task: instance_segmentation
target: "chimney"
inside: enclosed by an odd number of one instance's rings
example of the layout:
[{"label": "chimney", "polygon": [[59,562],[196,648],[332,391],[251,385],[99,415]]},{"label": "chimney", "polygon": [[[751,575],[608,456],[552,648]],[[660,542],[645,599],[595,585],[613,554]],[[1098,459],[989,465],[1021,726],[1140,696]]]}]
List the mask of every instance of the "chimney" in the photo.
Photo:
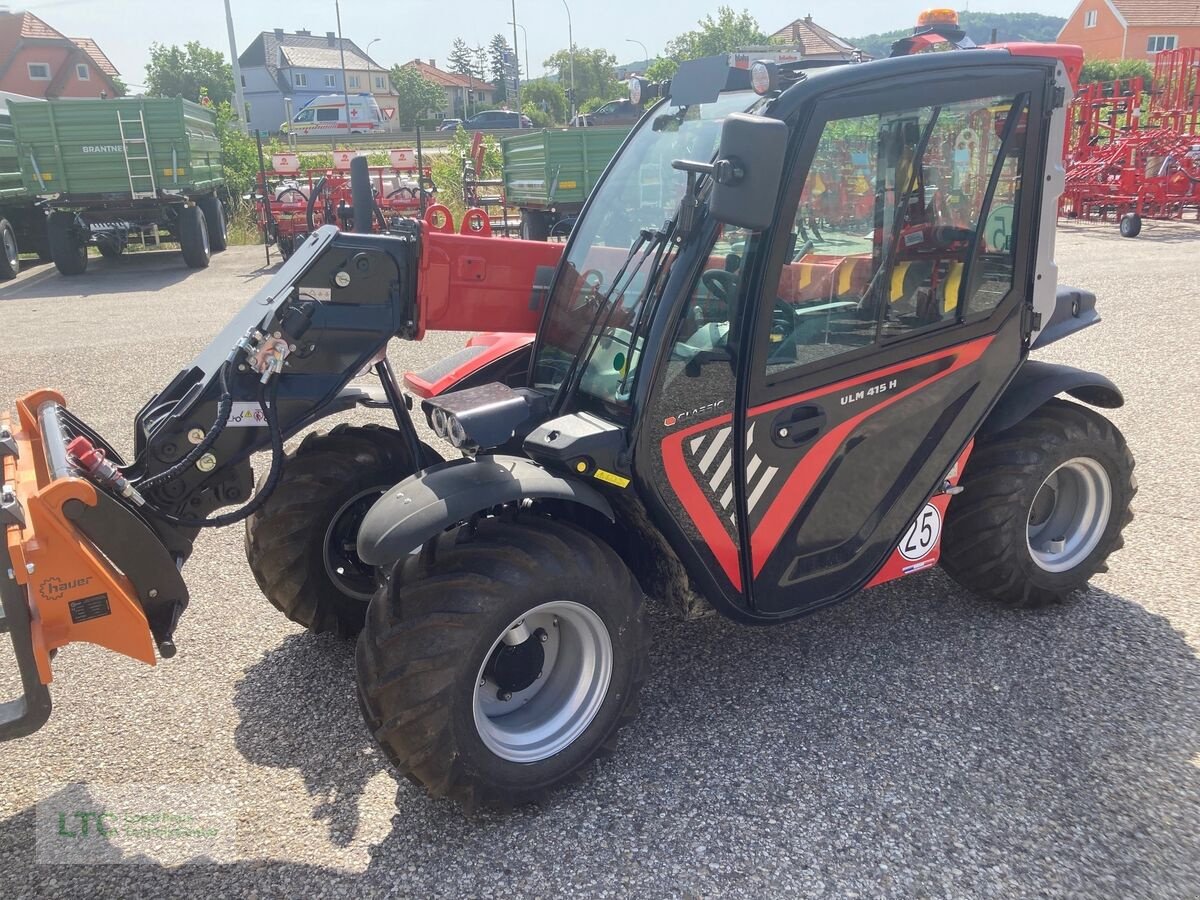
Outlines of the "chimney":
[{"label": "chimney", "polygon": [[306,29],[299,29],[294,33],[298,36],[311,36],[311,31]]},{"label": "chimney", "polygon": [[330,31],[326,33],[327,41],[330,47],[336,46],[336,36],[335,32]]},{"label": "chimney", "polygon": [[277,37],[281,37],[284,33],[284,29],[280,28],[275,28],[274,33]]},{"label": "chimney", "polygon": [[812,17],[811,13],[810,13],[805,16],[805,17],[804,21],[809,24],[811,24],[813,20]]},{"label": "chimney", "polygon": [[428,65],[433,68],[436,68],[436,59],[434,58],[429,58],[428,61]]}]

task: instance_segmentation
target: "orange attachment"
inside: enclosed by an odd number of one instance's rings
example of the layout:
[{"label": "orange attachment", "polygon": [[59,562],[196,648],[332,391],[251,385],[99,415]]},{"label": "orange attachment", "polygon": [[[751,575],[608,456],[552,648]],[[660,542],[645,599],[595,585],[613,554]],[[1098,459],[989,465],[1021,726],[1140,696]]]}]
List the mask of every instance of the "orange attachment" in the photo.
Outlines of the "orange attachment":
[{"label": "orange attachment", "polygon": [[7,414],[0,414],[0,423],[9,426],[17,443],[18,457],[6,456],[3,461],[3,482],[13,487],[25,513],[25,525],[8,524],[5,535],[12,562],[14,579],[24,587],[31,611],[33,646],[41,683],[51,683],[50,651],[74,642],[89,642],[153,665],[156,661],[154,643],[146,618],[130,581],[109,563],[63,512],[64,505],[74,500],[93,507],[97,502],[96,488],[85,479],[74,477],[52,478],[44,450],[44,439],[38,421],[38,411],[45,402],[65,403],[61,395],[43,389],[17,401],[18,422],[14,425]]},{"label": "orange attachment", "polygon": [[952,8],[931,8],[923,11],[919,14],[917,21],[917,27],[923,27],[941,24],[947,24],[958,26],[959,21],[957,12]]}]

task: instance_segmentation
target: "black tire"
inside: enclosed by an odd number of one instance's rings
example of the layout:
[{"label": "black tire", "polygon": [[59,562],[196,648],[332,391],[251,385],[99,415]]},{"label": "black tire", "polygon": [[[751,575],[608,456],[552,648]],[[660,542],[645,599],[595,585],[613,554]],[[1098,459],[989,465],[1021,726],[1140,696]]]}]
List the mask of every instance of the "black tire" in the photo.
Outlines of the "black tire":
[{"label": "black tire", "polygon": [[214,194],[209,194],[201,197],[196,201],[205,218],[211,251],[214,253],[224,251],[227,247],[227,235],[224,208],[218,197]]},{"label": "black tire", "polygon": [[210,238],[204,214],[198,206],[188,205],[180,208],[178,219],[178,237],[185,263],[189,268],[196,269],[208,268],[211,256]]},{"label": "black tire", "polygon": [[86,241],[82,238],[77,227],[75,214],[65,211],[55,211],[50,214],[47,221],[48,242],[51,258],[60,273],[67,276],[81,275],[86,271],[88,258]]},{"label": "black tire", "polygon": [[0,281],[6,281],[15,278],[19,273],[20,269],[19,248],[14,229],[7,219],[0,219]]},{"label": "black tire", "polygon": [[102,239],[98,239],[96,244],[101,255],[108,259],[117,259],[122,255],[123,247],[119,241],[114,241]]},{"label": "black tire", "polygon": [[1140,234],[1142,227],[1142,218],[1137,213],[1131,212],[1124,215],[1121,219],[1119,225],[1120,234],[1124,237],[1131,238],[1135,238]]},{"label": "black tire", "polygon": [[[443,533],[419,555],[401,562],[373,600],[356,651],[358,694],[365,720],[384,753],[399,772],[437,796],[448,796],[471,810],[478,806],[505,808],[538,800],[562,783],[578,778],[583,767],[615,750],[618,731],[637,715],[637,697],[648,670],[647,635],[640,587],[614,550],[583,530],[562,521],[532,518],[515,521],[490,517],[468,536],[468,526]],[[579,721],[581,730],[550,756],[521,762],[503,758],[486,745],[475,720],[476,689],[481,668],[498,649],[499,636],[542,604],[565,599],[588,610],[602,625],[611,643],[611,676],[591,717]],[[553,667],[541,686],[560,694]],[[560,647],[571,647],[564,628]]]},{"label": "black tire", "polygon": [[[1015,608],[1034,608],[1056,603],[1084,587],[1093,575],[1106,571],[1108,556],[1123,547],[1122,529],[1134,518],[1130,505],[1137,489],[1133,474],[1134,460],[1120,432],[1111,422],[1087,407],[1061,400],[1051,400],[1018,424],[1000,433],[978,437],[960,482],[963,492],[948,505],[940,565],[960,584],[984,598]],[[1054,509],[1059,495],[1051,488],[1049,494],[1040,491],[1048,478],[1066,463],[1079,459],[1096,463],[1105,473],[1110,491],[1109,513],[1102,529],[1096,518],[1096,544],[1087,552],[1090,541],[1080,541],[1077,560],[1063,559],[1071,567],[1052,572],[1036,557],[1029,529],[1047,521],[1046,502]],[[1059,492],[1067,489],[1056,481]]]},{"label": "black tire", "polygon": [[[252,572],[265,597],[291,620],[315,633],[330,632],[349,637],[361,631],[369,600],[377,587],[373,569],[360,562],[352,551],[341,561],[347,572],[339,577],[326,551],[332,529],[344,527],[355,533],[362,515],[378,495],[413,472],[405,464],[407,449],[398,431],[377,426],[353,427],[342,423],[326,434],[312,433],[286,458],[278,485],[265,505],[246,520],[245,551]],[[441,460],[434,450],[424,446],[426,466]]]},{"label": "black tire", "polygon": [[519,230],[520,238],[524,240],[539,241],[547,241],[549,234],[549,229],[547,216],[539,211],[531,210],[522,210]]}]

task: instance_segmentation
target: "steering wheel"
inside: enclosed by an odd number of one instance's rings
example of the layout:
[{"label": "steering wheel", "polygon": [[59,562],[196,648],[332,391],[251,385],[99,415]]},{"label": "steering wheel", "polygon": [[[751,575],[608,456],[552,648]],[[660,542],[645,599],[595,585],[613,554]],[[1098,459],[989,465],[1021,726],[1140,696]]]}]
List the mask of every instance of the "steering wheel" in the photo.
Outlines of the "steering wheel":
[{"label": "steering wheel", "polygon": [[701,274],[701,281],[715,299],[723,302],[728,305],[735,295],[737,283],[737,277],[735,273],[720,269],[708,269]]}]

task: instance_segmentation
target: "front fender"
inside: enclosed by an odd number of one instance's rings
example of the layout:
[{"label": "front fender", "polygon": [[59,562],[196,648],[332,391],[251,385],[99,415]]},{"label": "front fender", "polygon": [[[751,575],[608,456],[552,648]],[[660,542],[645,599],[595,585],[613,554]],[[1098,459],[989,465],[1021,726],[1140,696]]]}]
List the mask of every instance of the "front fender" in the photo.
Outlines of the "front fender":
[{"label": "front fender", "polygon": [[1062,392],[1090,405],[1105,408],[1117,408],[1125,403],[1121,391],[1111,380],[1100,374],[1068,366],[1041,361],[1027,360],[1018,371],[981,427],[980,433],[985,434],[1000,432],[1015,425],[1049,400]]},{"label": "front fender", "polygon": [[435,465],[411,476],[388,490],[369,510],[359,529],[357,543],[358,556],[369,565],[382,566],[392,563],[411,552],[447,528],[485,510],[524,499],[549,499],[578,503],[591,508],[613,520],[614,514],[608,501],[597,491],[584,483],[557,475],[523,457],[496,455],[470,459],[460,459]]}]

